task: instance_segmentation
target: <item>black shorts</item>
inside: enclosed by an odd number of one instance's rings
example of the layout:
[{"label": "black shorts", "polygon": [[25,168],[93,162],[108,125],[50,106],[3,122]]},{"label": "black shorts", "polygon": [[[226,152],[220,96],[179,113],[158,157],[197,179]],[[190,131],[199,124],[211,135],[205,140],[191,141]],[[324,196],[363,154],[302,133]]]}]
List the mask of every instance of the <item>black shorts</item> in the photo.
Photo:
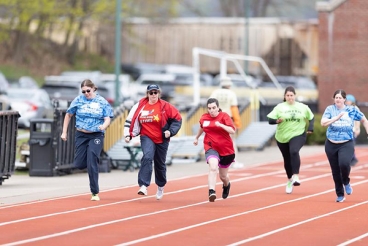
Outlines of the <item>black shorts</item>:
[{"label": "black shorts", "polygon": [[227,168],[234,162],[235,158],[235,154],[228,155],[224,156],[220,156],[218,152],[217,151],[213,149],[210,149],[205,152],[205,155],[207,163],[208,163],[208,159],[213,158],[217,158],[219,161],[219,167],[222,168]]}]

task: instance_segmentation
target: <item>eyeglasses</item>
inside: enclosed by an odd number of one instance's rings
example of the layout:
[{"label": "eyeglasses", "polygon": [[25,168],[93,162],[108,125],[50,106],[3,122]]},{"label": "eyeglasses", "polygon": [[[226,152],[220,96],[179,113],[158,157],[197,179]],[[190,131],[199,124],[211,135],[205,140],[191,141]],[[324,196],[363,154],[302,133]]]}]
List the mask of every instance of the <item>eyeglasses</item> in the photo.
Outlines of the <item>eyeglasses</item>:
[{"label": "eyeglasses", "polygon": [[156,94],[155,95],[159,93],[156,91],[153,92],[149,92],[149,96],[150,95]]},{"label": "eyeglasses", "polygon": [[82,90],[82,93],[85,94],[86,92],[89,93],[92,91],[89,89],[86,90]]}]

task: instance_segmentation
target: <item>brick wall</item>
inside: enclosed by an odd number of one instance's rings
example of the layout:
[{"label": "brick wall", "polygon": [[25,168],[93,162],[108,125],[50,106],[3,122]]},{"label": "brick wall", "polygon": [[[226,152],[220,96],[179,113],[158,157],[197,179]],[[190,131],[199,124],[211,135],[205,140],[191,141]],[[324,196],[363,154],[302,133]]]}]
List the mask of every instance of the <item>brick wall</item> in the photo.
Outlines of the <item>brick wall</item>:
[{"label": "brick wall", "polygon": [[338,89],[343,89],[349,94],[353,94],[359,102],[368,102],[368,16],[367,12],[368,8],[368,0],[347,0],[331,12],[319,12],[319,65],[318,74],[319,106],[319,112],[322,113],[327,106],[333,103],[332,97],[334,92]]}]

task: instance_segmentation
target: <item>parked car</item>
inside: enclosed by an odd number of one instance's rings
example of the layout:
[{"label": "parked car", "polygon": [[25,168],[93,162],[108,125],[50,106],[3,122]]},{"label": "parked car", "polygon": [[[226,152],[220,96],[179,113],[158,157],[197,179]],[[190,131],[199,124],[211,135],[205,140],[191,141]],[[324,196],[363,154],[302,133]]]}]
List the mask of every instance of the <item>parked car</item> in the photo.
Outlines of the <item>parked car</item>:
[{"label": "parked car", "polygon": [[173,97],[174,99],[175,87],[176,83],[175,82],[176,76],[173,74],[143,74],[137,79],[136,83],[137,87],[137,93],[138,99],[144,97],[146,94],[147,85],[154,84],[158,85],[161,89],[161,98],[165,100],[170,101]]},{"label": "parked car", "polygon": [[5,76],[0,72],[0,92],[3,92],[7,90],[9,86],[9,83]]},{"label": "parked car", "polygon": [[[81,93],[79,79],[65,77],[63,76],[46,76],[44,85],[42,87],[48,94],[53,101],[58,105],[55,106],[62,108],[67,108],[70,102],[77,96]],[[71,80],[74,79],[75,81]]]},{"label": "parked car", "polygon": [[[120,88],[119,99],[119,104],[122,103],[129,108],[130,108],[132,104],[133,106],[136,99],[137,92],[136,90],[136,86],[132,83],[130,75],[122,74],[119,77],[120,85],[119,83]],[[106,87],[109,92],[109,97],[113,100],[112,104],[114,104],[116,99],[116,75],[114,74],[102,74],[100,77],[100,83]]]},{"label": "parked car", "polygon": [[28,76],[22,76],[22,77],[15,79],[8,78],[9,83],[9,87],[16,88],[39,88],[38,84],[32,77]]},{"label": "parked car", "polygon": [[7,96],[6,91],[1,91],[0,89],[0,111],[11,110],[11,108],[9,100]]},{"label": "parked car", "polygon": [[100,82],[100,78],[102,74],[100,71],[65,71],[61,73],[60,76],[64,77],[68,77],[71,79],[76,79],[81,82],[86,79],[90,79],[93,83],[98,83]]},{"label": "parked car", "polygon": [[45,90],[36,88],[9,88],[7,91],[7,95],[9,99],[10,103],[11,109],[19,112],[20,116],[18,120],[18,127],[30,128],[30,119],[41,118],[53,118],[53,112],[54,108],[51,100],[48,94]]},{"label": "parked car", "polygon": [[135,80],[137,80],[142,74],[151,73],[165,73],[165,69],[163,65],[147,63],[137,63],[135,64],[122,64],[121,66],[122,72],[130,75]]}]

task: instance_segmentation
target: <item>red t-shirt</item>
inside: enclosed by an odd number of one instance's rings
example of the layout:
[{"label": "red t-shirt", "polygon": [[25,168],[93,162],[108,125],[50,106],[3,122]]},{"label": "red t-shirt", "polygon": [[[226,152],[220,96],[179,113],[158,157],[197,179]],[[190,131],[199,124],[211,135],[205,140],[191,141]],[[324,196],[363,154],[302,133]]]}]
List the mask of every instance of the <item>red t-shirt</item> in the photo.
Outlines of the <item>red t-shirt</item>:
[{"label": "red t-shirt", "polygon": [[148,136],[154,143],[161,143],[163,142],[162,135],[161,116],[160,107],[160,103],[156,103],[152,105],[150,104],[146,104],[141,112],[138,117],[139,117],[139,121],[141,125],[141,128],[140,135],[144,136]]},{"label": "red t-shirt", "polygon": [[219,113],[216,117],[212,117],[209,113],[203,114],[199,122],[201,127],[205,133],[204,140],[204,145],[205,151],[211,148],[215,150],[222,156],[230,155],[235,153],[232,140],[229,133],[220,127],[216,126],[215,123],[217,121],[227,126],[231,126],[235,130],[233,122],[229,115],[223,112],[219,112]]}]

